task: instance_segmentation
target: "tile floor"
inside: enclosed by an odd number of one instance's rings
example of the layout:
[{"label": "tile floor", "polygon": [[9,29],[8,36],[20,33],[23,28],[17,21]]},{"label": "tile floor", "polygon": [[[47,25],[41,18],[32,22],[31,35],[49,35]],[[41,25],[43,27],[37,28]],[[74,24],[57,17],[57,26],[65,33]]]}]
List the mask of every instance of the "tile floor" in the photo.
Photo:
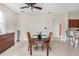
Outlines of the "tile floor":
[{"label": "tile floor", "polygon": [[[52,51],[50,51],[49,56],[79,56],[79,48],[74,48],[70,46],[69,47],[66,43],[62,42],[63,43],[56,41],[55,41],[52,46]],[[0,56],[30,56],[29,53],[28,49],[28,45],[27,41],[21,41],[19,42],[18,42],[13,46],[2,53],[1,52]],[[34,47],[33,50],[33,56],[46,56],[46,50],[42,51],[40,47],[39,46],[37,52]]]}]

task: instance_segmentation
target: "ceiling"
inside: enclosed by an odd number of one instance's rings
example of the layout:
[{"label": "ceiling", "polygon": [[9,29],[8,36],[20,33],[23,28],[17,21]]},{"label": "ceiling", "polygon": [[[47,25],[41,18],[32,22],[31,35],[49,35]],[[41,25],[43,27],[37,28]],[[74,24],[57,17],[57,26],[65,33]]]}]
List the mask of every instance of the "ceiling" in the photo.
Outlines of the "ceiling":
[{"label": "ceiling", "polygon": [[[33,12],[38,13],[39,12],[43,13],[50,12],[70,12],[79,11],[79,3],[37,3],[36,6],[38,6],[42,7],[42,10],[33,9]],[[32,11],[31,12],[30,8],[21,9],[19,8],[27,5],[23,3],[4,3],[4,5],[5,5],[9,8],[13,10],[17,13],[31,13]]]}]

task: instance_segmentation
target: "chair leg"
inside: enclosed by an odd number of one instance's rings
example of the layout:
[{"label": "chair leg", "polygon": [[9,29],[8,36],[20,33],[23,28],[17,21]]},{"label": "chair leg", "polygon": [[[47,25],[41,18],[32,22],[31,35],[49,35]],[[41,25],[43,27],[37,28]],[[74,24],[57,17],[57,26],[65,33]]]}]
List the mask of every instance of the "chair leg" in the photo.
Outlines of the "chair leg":
[{"label": "chair leg", "polygon": [[71,42],[71,38],[69,38],[68,40],[68,44],[69,46]]},{"label": "chair leg", "polygon": [[[43,43],[42,45],[42,52],[44,50]],[[49,48],[51,52],[51,47],[49,47]]]},{"label": "chair leg", "polygon": [[29,44],[28,46],[28,52],[29,50]]},{"label": "chair leg", "polygon": [[51,52],[51,48],[50,46],[50,50]]},{"label": "chair leg", "polygon": [[78,49],[79,47],[79,38],[78,40]]},{"label": "chair leg", "polygon": [[75,45],[75,39],[73,42],[73,49]]},{"label": "chair leg", "polygon": [[75,44],[75,42],[73,45],[73,49]]},{"label": "chair leg", "polygon": [[43,50],[43,43],[42,45],[42,52]]}]

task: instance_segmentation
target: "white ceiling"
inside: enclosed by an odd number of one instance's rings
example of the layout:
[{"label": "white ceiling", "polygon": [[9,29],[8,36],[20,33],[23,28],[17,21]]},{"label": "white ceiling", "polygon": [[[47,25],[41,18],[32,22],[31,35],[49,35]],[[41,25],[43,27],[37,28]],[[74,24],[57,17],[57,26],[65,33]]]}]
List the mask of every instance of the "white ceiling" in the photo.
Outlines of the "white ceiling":
[{"label": "white ceiling", "polygon": [[[36,6],[38,6],[42,7],[42,10],[41,11],[36,9],[33,9],[33,12],[70,12],[79,11],[79,3],[37,3]],[[30,8],[21,9],[19,8],[27,5],[23,3],[4,3],[4,5],[5,5],[11,9],[18,13],[23,13],[20,11],[23,11],[27,13],[30,13],[31,12]]]}]

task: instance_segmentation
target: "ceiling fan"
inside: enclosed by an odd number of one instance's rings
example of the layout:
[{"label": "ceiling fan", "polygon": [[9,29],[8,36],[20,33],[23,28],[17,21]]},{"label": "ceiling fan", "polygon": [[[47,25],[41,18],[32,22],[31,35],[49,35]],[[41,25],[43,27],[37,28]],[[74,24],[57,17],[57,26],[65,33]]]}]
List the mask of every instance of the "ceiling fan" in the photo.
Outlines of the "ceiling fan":
[{"label": "ceiling fan", "polygon": [[34,5],[38,3],[24,3],[28,6],[20,7],[21,9],[28,8],[30,7],[32,11],[35,7],[35,9],[42,10],[42,7],[40,7]]}]

